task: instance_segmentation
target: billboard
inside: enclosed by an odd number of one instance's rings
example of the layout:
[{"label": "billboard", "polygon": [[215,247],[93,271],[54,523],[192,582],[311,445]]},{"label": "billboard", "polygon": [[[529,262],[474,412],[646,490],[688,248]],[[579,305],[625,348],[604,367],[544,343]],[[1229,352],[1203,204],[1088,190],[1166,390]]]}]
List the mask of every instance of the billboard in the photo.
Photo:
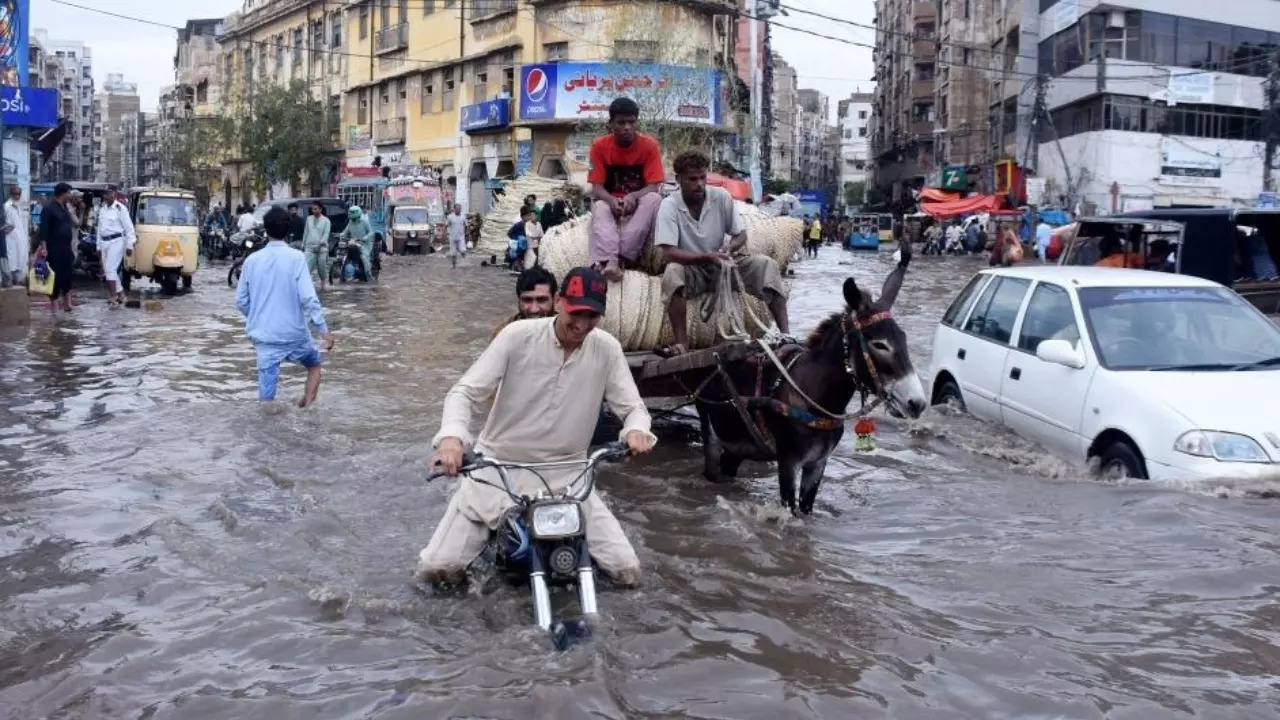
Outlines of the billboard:
[{"label": "billboard", "polygon": [[58,126],[58,91],[54,89],[0,86],[0,114],[6,127],[52,128]]},{"label": "billboard", "polygon": [[460,129],[467,133],[501,130],[506,128],[509,124],[509,99],[496,99],[463,106],[461,112]]},{"label": "billboard", "polygon": [[640,106],[642,119],[713,126],[723,124],[725,84],[719,71],[681,66],[640,63],[558,63],[522,66],[521,74],[519,119],[523,121],[579,120],[608,120],[608,105],[616,98],[624,96],[634,99]]},{"label": "billboard", "polygon": [[28,71],[29,41],[29,0],[0,0],[0,85],[16,87],[27,85],[29,76]]}]

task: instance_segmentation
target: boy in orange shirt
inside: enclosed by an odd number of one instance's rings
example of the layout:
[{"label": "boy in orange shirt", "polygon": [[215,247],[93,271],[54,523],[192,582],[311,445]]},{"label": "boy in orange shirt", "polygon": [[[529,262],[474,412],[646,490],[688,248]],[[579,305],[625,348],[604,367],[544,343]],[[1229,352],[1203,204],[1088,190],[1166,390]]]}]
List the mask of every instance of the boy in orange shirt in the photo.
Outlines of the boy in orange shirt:
[{"label": "boy in orange shirt", "polygon": [[659,144],[655,139],[636,131],[639,109],[635,101],[625,97],[614,99],[609,108],[609,134],[594,141],[590,150],[591,168],[587,179],[592,185],[592,217],[589,229],[589,263],[611,281],[621,281],[622,263],[636,260],[652,232],[661,198],[657,191],[665,178]]}]

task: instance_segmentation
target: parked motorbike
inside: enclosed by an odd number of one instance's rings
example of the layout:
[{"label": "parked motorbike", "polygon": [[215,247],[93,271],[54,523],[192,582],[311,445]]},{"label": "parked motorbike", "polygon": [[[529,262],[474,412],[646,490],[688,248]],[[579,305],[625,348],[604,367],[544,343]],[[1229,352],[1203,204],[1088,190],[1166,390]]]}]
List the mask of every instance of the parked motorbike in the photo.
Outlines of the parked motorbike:
[{"label": "parked motorbike", "polygon": [[[496,570],[512,581],[529,584],[533,600],[535,624],[550,633],[554,646],[560,651],[591,636],[590,627],[583,618],[552,621],[551,588],[576,584],[581,612],[585,617],[598,614],[594,565],[587,548],[585,514],[581,506],[594,489],[596,467],[599,462],[620,460],[628,454],[627,444],[615,442],[592,451],[587,460],[537,463],[512,463],[493,460],[478,454],[467,453],[460,472],[468,475],[484,468],[494,468],[502,483],[502,487],[472,475],[474,481],[506,493],[514,504],[490,538],[481,558],[488,559]],[[525,470],[538,475],[539,470],[584,465],[584,469],[578,479],[560,491],[539,490],[533,497],[518,495],[506,471],[513,469]],[[428,474],[427,482],[445,475],[441,470]]]},{"label": "parked motorbike", "polygon": [[95,281],[100,281],[104,276],[100,253],[97,246],[96,235],[86,230],[79,230],[73,269],[73,273]]},{"label": "parked motorbike", "polygon": [[[329,283],[355,281],[367,282],[370,280],[365,271],[359,243],[345,238],[340,238],[335,246],[331,246],[331,256],[335,258],[331,264],[329,272]],[[379,243],[375,242],[371,257],[371,271],[372,279],[377,279],[381,270],[380,260]]]},{"label": "parked motorbike", "polygon": [[239,232],[231,237],[230,242],[233,248],[232,255],[235,259],[228,273],[228,283],[229,287],[235,287],[241,275],[243,264],[247,257],[266,245],[265,231],[260,227],[251,231]]}]

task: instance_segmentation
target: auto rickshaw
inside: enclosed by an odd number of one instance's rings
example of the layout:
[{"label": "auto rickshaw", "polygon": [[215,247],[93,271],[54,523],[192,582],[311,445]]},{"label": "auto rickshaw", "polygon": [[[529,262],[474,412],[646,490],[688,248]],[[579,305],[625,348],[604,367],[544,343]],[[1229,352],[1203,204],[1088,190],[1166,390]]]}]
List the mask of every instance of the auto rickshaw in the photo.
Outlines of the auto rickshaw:
[{"label": "auto rickshaw", "polygon": [[162,292],[171,295],[176,293],[180,282],[183,290],[189,290],[198,265],[199,247],[199,219],[195,193],[180,189],[144,187],[131,189],[129,196],[129,205],[137,239],[133,252],[125,260],[125,271],[121,277],[124,288],[129,289],[133,278],[149,278],[161,286]]}]

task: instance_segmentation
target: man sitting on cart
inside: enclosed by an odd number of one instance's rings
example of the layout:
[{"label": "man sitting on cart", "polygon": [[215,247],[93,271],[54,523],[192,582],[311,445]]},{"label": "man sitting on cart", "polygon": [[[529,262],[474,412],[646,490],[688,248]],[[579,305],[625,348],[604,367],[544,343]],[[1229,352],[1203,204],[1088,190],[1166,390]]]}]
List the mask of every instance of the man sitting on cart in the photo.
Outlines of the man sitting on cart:
[{"label": "man sitting on cart", "polygon": [[640,107],[631,98],[616,98],[609,107],[609,134],[595,140],[590,149],[590,169],[587,180],[592,186],[593,201],[588,244],[589,262],[611,282],[622,280],[623,263],[635,261],[649,238],[661,198],[657,192],[665,178],[659,144],[655,139],[636,130]]},{"label": "man sitting on cart", "polygon": [[659,210],[655,232],[655,245],[662,248],[667,263],[660,292],[673,328],[674,344],[666,350],[668,355],[680,355],[688,350],[686,307],[688,298],[717,290],[720,273],[736,268],[742,287],[734,287],[766,301],[781,334],[788,335],[787,295],[777,261],[762,255],[737,255],[745,245],[747,237],[743,222],[731,195],[723,188],[707,186],[706,181],[711,159],[699,151],[687,151],[676,158],[673,165],[680,191],[664,199]]}]

